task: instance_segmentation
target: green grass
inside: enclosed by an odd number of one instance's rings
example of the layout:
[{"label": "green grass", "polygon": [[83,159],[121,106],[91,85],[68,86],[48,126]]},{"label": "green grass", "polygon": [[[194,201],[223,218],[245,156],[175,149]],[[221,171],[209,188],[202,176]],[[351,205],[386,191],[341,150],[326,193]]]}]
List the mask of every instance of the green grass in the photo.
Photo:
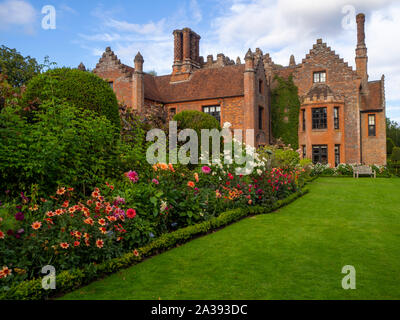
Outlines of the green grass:
[{"label": "green grass", "polygon": [[[400,299],[400,179],[376,179],[320,178],[310,186],[311,192],[290,205],[274,213],[248,218],[219,231],[197,239],[66,295],[62,299],[272,299]],[[344,265],[353,265],[356,270],[356,290],[342,290],[341,282],[344,275],[341,271]]]}]

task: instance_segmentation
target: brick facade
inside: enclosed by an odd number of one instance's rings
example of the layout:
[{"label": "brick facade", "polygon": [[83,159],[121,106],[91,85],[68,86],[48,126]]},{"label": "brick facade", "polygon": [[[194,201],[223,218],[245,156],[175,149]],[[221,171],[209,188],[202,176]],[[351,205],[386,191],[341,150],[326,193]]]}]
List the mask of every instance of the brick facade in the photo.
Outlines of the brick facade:
[{"label": "brick facade", "polygon": [[[203,111],[206,106],[219,106],[221,123],[230,122],[233,129],[254,129],[254,146],[264,145],[272,143],[270,116],[271,112],[270,91],[274,84],[274,75],[286,78],[291,74],[299,92],[299,96],[302,102],[299,121],[299,147],[305,146],[306,158],[313,158],[313,146],[327,145],[327,162],[333,166],[338,159],[335,149],[340,151],[340,163],[386,164],[386,139],[384,77],[378,81],[368,82],[367,66],[368,60],[364,28],[365,16],[360,13],[357,17],[358,31],[356,53],[356,70],[353,69],[319,38],[316,43],[300,64],[296,64],[294,56],[290,57],[289,66],[285,67],[274,64],[269,54],[264,54],[258,47],[254,53],[249,49],[244,59],[244,63],[238,58],[234,61],[222,54],[218,54],[216,61],[210,54],[206,61],[199,54],[200,36],[188,28],[174,31],[174,58],[171,75],[155,76],[143,72],[143,58],[139,52],[134,61],[135,69],[122,64],[108,47],[93,72],[111,83],[119,101],[127,106],[140,112],[147,106],[164,105],[173,113],[189,110]],[[315,108],[326,108],[326,127],[317,129],[312,126],[312,113]],[[375,135],[371,136],[368,130],[368,115],[375,115]],[[314,83],[314,72],[324,72],[326,76],[322,82]],[[338,115],[337,127],[333,124],[336,110]],[[302,125],[304,113],[305,119],[305,131]]]}]

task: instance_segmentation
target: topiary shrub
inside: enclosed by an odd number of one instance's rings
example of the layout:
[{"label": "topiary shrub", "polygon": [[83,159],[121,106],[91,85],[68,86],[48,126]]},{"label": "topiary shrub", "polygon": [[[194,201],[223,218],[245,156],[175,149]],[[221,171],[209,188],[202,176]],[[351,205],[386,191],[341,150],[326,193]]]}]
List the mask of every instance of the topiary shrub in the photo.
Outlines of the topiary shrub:
[{"label": "topiary shrub", "polygon": [[400,147],[394,147],[392,151],[392,154],[391,159],[393,163],[397,163],[400,162]]},{"label": "topiary shrub", "polygon": [[37,106],[40,110],[40,106],[44,102],[48,100],[58,99],[65,100],[71,105],[82,110],[92,110],[98,114],[103,115],[109,120],[118,128],[120,128],[120,119],[117,99],[113,91],[110,87],[107,82],[94,74],[76,69],[62,68],[50,70],[42,74],[35,76],[28,84],[23,97],[24,104],[38,99]]},{"label": "topiary shrub", "polygon": [[221,127],[218,121],[212,116],[208,114],[199,111],[191,110],[185,110],[175,115],[173,118],[174,121],[177,121],[178,125],[178,130],[188,129],[192,129],[196,131],[200,138],[201,133],[201,129],[216,129],[221,130]]}]

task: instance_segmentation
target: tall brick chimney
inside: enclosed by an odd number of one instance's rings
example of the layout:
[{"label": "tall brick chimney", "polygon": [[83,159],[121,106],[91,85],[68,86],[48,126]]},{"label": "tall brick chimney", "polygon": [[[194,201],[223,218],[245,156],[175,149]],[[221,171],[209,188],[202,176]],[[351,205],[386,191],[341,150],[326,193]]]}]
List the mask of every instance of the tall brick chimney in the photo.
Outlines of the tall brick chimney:
[{"label": "tall brick chimney", "polygon": [[[200,40],[200,36],[188,28],[185,28],[181,30],[174,30],[173,34],[174,36],[174,54],[173,75],[180,74],[189,74],[196,69],[200,68],[199,44]],[[181,76],[176,78],[181,80],[185,78],[185,76]]]},{"label": "tall brick chimney", "polygon": [[[256,129],[256,114],[255,112],[257,103],[256,96],[256,82],[255,59],[254,55],[250,48],[245,56],[244,87],[244,92],[243,115],[244,119],[243,124],[244,128],[249,129]],[[246,141],[247,144],[254,146],[254,141]]]},{"label": "tall brick chimney", "polygon": [[362,79],[362,86],[365,90],[367,88],[368,76],[367,64],[368,64],[367,48],[365,42],[365,16],[362,12],[356,16],[357,28],[357,38],[356,59],[355,57],[356,63],[356,69],[357,73]]},{"label": "tall brick chimney", "polygon": [[141,113],[143,112],[144,104],[144,81],[143,66],[144,60],[140,52],[138,52],[134,60],[135,69],[132,78],[133,85],[132,86],[132,105],[134,110],[137,110],[137,112]]}]

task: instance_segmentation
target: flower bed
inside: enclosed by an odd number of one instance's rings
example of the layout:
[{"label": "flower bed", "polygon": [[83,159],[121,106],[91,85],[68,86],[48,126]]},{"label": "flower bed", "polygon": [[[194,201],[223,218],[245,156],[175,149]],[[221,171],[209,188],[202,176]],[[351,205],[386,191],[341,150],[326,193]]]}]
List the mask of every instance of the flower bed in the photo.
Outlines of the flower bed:
[{"label": "flower bed", "polygon": [[[122,259],[126,253],[134,255],[127,260],[136,259],[148,244],[159,241],[175,231],[179,235],[183,228],[195,225],[202,230],[208,230],[217,227],[218,221],[225,221],[226,212],[250,212],[252,208],[265,208],[260,210],[269,210],[282,200],[300,190],[299,178],[300,172],[274,168],[268,171],[261,160],[251,175],[236,175],[233,167],[220,164],[206,166],[201,166],[191,172],[188,168],[164,164],[155,164],[151,172],[141,175],[134,171],[127,172],[123,180],[107,184],[101,189],[95,188],[88,199],[76,199],[72,188],[60,187],[55,194],[46,199],[37,197],[37,191],[34,187],[29,196],[21,192],[20,199],[9,199],[0,209],[0,249],[2,253],[0,260],[0,291],[7,296],[10,288],[41,276],[42,267],[49,265],[54,266],[57,271],[57,282],[64,271],[80,269],[87,277],[87,272],[99,273],[92,270],[94,266],[106,264],[115,259]],[[183,233],[179,239],[190,239]]]},{"label": "flower bed", "polygon": [[186,242],[196,236],[200,236],[239,220],[247,216],[272,212],[292,202],[302,195],[308,193],[308,189],[304,189],[293,194],[282,200],[279,200],[269,207],[263,206],[249,206],[245,208],[238,208],[221,213],[219,216],[195,225],[189,226],[173,232],[164,234],[155,240],[144,246],[136,250],[127,253],[117,258],[111,259],[99,264],[91,263],[80,268],[74,268],[70,270],[62,271],[56,278],[56,290],[45,291],[42,287],[42,280],[38,278],[15,283],[7,290],[0,291],[0,299],[16,299],[20,300],[31,299],[44,299],[61,293],[65,293],[78,288],[100,277],[117,271],[135,264],[150,256],[160,253],[175,246]]}]

